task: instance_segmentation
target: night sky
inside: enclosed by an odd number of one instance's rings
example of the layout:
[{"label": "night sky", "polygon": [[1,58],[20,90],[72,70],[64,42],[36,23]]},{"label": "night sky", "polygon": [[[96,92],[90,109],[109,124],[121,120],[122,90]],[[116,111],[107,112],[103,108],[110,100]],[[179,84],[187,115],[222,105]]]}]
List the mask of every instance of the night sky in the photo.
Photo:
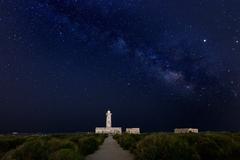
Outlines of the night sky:
[{"label": "night sky", "polygon": [[144,131],[171,131],[177,127],[195,127],[203,131],[209,130],[216,131],[240,131],[240,0],[234,0],[0,0],[0,132],[61,132],[94,131],[95,126],[105,126],[105,111],[110,108],[113,113],[113,125],[124,127],[140,127]]}]

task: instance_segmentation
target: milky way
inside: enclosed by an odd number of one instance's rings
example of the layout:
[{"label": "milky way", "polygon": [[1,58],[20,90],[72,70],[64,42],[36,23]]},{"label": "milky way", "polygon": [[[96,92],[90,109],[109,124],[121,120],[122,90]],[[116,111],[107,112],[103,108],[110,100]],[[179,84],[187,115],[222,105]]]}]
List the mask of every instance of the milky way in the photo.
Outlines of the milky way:
[{"label": "milky way", "polygon": [[105,110],[109,108],[114,112],[114,125],[129,126],[137,125],[146,131],[161,130],[171,130],[176,127],[197,127],[203,130],[239,130],[240,103],[239,99],[240,89],[240,3],[236,0],[211,0],[201,0],[194,2],[187,0],[182,1],[152,0],[100,0],[27,0],[23,2],[15,1],[0,0],[0,92],[1,120],[2,132],[17,130],[24,131],[40,131],[45,132],[89,130],[102,123]]}]

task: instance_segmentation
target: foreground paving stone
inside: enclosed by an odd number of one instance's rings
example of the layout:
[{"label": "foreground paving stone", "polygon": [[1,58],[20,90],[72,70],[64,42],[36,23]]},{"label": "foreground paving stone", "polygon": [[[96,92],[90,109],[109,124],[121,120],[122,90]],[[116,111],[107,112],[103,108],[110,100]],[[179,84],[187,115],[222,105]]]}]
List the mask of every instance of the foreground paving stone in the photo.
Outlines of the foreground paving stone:
[{"label": "foreground paving stone", "polygon": [[128,151],[123,150],[119,145],[112,137],[113,136],[108,136],[105,140],[103,144],[103,145],[100,146],[99,150],[92,154],[86,157],[86,160],[134,160],[134,156]]}]

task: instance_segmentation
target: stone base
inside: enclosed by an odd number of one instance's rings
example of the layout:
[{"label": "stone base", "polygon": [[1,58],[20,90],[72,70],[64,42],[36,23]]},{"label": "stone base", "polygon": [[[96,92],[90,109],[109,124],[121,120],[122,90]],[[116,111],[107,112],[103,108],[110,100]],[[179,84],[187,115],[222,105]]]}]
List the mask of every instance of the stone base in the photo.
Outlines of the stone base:
[{"label": "stone base", "polygon": [[108,128],[102,127],[98,127],[95,129],[95,133],[98,134],[122,134],[122,128],[118,127],[106,127]]},{"label": "stone base", "polygon": [[194,128],[176,128],[174,131],[174,133],[197,133],[200,131],[198,129]]}]

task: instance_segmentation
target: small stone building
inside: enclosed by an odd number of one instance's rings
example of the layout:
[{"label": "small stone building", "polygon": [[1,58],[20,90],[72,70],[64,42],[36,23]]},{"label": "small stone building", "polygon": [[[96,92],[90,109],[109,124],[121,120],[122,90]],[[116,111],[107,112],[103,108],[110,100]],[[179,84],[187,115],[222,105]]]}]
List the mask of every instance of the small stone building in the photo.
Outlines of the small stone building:
[{"label": "small stone building", "polygon": [[194,128],[176,128],[175,130],[174,128],[174,133],[197,133],[200,131],[198,129]]},{"label": "small stone building", "polygon": [[126,133],[133,134],[140,134],[140,128],[126,128]]}]

